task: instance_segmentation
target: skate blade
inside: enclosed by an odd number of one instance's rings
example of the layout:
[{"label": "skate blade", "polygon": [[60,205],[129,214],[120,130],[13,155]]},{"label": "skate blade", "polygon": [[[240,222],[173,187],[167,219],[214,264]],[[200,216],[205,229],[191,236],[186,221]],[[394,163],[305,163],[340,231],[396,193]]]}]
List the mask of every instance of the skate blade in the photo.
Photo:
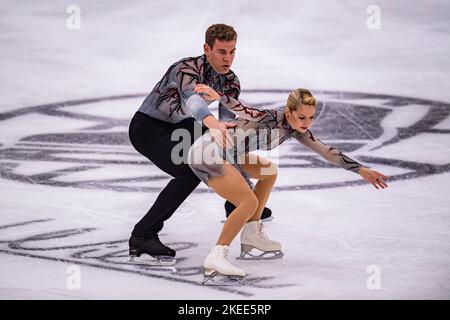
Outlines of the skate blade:
[{"label": "skate blade", "polygon": [[260,252],[262,253],[256,255],[251,253],[250,251],[242,251],[240,255],[241,256],[236,257],[237,260],[270,260],[281,259],[284,255],[284,253],[280,250],[275,250],[277,251],[272,251]]},{"label": "skate blade", "polygon": [[145,257],[137,259],[139,257],[135,256],[130,256],[130,258],[129,262],[132,262],[133,264],[140,265],[161,266],[170,266],[175,265],[177,261],[175,258],[166,256],[152,256],[146,255]]},{"label": "skate blade", "polygon": [[205,272],[204,277],[204,281],[203,279],[202,285],[209,286],[240,286],[244,285],[245,281],[245,277],[241,276],[235,276],[223,275],[218,273],[214,271],[215,272],[209,273],[211,272]]}]

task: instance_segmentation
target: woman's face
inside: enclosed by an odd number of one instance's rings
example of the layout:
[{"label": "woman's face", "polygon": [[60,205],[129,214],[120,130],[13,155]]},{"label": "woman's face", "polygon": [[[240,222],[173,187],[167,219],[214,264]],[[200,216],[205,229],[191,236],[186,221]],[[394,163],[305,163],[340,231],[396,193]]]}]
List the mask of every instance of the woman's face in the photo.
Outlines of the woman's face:
[{"label": "woman's face", "polygon": [[297,107],[296,111],[291,111],[287,108],[285,108],[285,113],[287,120],[291,127],[302,133],[306,132],[312,125],[315,115],[316,108],[313,106],[303,104]]}]

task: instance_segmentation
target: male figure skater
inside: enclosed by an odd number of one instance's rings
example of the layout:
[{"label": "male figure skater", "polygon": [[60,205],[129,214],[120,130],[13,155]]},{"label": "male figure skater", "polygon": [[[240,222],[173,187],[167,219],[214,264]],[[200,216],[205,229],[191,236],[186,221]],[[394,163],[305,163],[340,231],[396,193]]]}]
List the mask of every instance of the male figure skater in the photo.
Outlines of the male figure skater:
[{"label": "male figure skater", "polygon": [[[233,144],[225,129],[236,125],[221,121],[234,119],[234,115],[219,104],[219,122],[209,111],[207,103],[200,95],[194,92],[195,86],[199,84],[205,84],[226,95],[238,99],[240,92],[240,85],[238,77],[230,69],[235,56],[237,35],[233,27],[223,24],[215,24],[208,28],[205,35],[204,54],[200,56],[185,58],[173,64],[147,97],[131,121],[129,129],[129,137],[132,144],[137,151],[146,157],[162,170],[173,177],[160,193],[153,205],[146,214],[135,226],[129,241],[129,252],[132,257],[146,253],[160,261],[165,259],[172,260],[177,252],[161,243],[158,236],[163,227],[164,221],[168,219],[199,184],[200,180],[195,176],[186,162],[178,163],[173,161],[172,150],[180,141],[172,141],[172,133],[178,129],[188,130],[191,139],[190,145],[202,134],[209,129],[213,138],[222,146]],[[228,214],[235,209],[233,204],[226,202],[225,207]],[[265,207],[265,214],[270,216],[270,210]],[[180,154],[184,158],[188,155]]]}]

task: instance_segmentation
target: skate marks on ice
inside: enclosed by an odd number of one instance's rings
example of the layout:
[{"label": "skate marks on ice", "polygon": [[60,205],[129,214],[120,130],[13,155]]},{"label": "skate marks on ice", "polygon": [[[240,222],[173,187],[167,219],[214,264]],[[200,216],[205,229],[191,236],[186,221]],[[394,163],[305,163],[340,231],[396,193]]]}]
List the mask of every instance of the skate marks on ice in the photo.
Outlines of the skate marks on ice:
[{"label": "skate marks on ice", "polygon": [[[159,192],[169,179],[132,148],[128,140],[127,128],[133,114],[145,95],[135,94],[69,101],[25,108],[0,114],[0,127],[8,128],[27,127],[22,133],[17,133],[13,142],[0,141],[0,174],[2,178],[28,183],[62,187],[71,187],[87,189],[104,189],[122,192]],[[411,159],[401,160],[388,153],[387,157],[373,156],[377,151],[424,134],[432,135],[437,137],[450,134],[448,127],[450,104],[436,101],[387,95],[352,92],[316,91],[320,102],[313,131],[317,137],[345,152],[353,152],[353,157],[371,166],[388,166],[398,173],[390,174],[390,181],[412,179],[446,172],[450,170],[450,163],[439,164],[433,163],[433,155],[423,161],[416,161],[412,150]],[[279,168],[293,169],[340,169],[302,147],[294,140],[281,147]],[[247,102],[256,107],[277,107],[283,105],[289,90],[246,90],[243,95]],[[295,182],[277,183],[273,191],[308,190],[364,185],[365,181],[358,178],[346,181],[322,182],[313,179],[311,184],[299,184]],[[31,164],[43,170],[31,173],[28,169]],[[60,130],[45,133],[46,128],[54,126]],[[211,192],[207,189],[197,188],[196,192]],[[141,175],[130,176],[130,171]],[[33,125],[27,126],[27,121],[33,121]],[[424,154],[418,148],[417,154]]]},{"label": "skate marks on ice", "polygon": [[[80,228],[59,230],[31,235],[23,238],[0,241],[0,252],[3,253],[37,259],[91,267],[106,270],[128,273],[145,277],[162,279],[190,285],[194,285],[230,293],[245,297],[250,297],[254,295],[252,289],[273,289],[294,286],[294,284],[283,283],[277,283],[273,277],[247,277],[243,286],[203,286],[203,268],[199,266],[189,266],[189,259],[182,255],[198,245],[191,242],[169,242],[168,245],[176,250],[182,256],[177,258],[177,264],[173,266],[160,266],[150,265],[143,262],[129,262],[128,239],[88,243],[82,240],[91,237],[90,233],[94,232],[96,228]],[[0,230],[19,228],[21,232],[26,231],[28,226],[51,222],[55,219],[37,219],[6,225],[1,225]],[[60,243],[65,241],[67,245],[54,246],[56,240]],[[73,244],[76,238],[78,244]]]}]

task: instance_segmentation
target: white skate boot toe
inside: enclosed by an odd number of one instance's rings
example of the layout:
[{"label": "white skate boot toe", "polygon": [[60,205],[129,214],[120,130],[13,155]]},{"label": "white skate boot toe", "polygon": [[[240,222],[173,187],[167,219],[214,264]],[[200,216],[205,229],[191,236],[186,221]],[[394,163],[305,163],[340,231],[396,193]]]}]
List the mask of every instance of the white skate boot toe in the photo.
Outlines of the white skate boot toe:
[{"label": "white skate boot toe", "polygon": [[204,274],[205,278],[202,284],[215,285],[232,285],[243,284],[243,280],[246,275],[244,270],[238,267],[233,265],[227,260],[228,254],[228,246],[220,245],[215,245],[210,251],[204,262]]}]

